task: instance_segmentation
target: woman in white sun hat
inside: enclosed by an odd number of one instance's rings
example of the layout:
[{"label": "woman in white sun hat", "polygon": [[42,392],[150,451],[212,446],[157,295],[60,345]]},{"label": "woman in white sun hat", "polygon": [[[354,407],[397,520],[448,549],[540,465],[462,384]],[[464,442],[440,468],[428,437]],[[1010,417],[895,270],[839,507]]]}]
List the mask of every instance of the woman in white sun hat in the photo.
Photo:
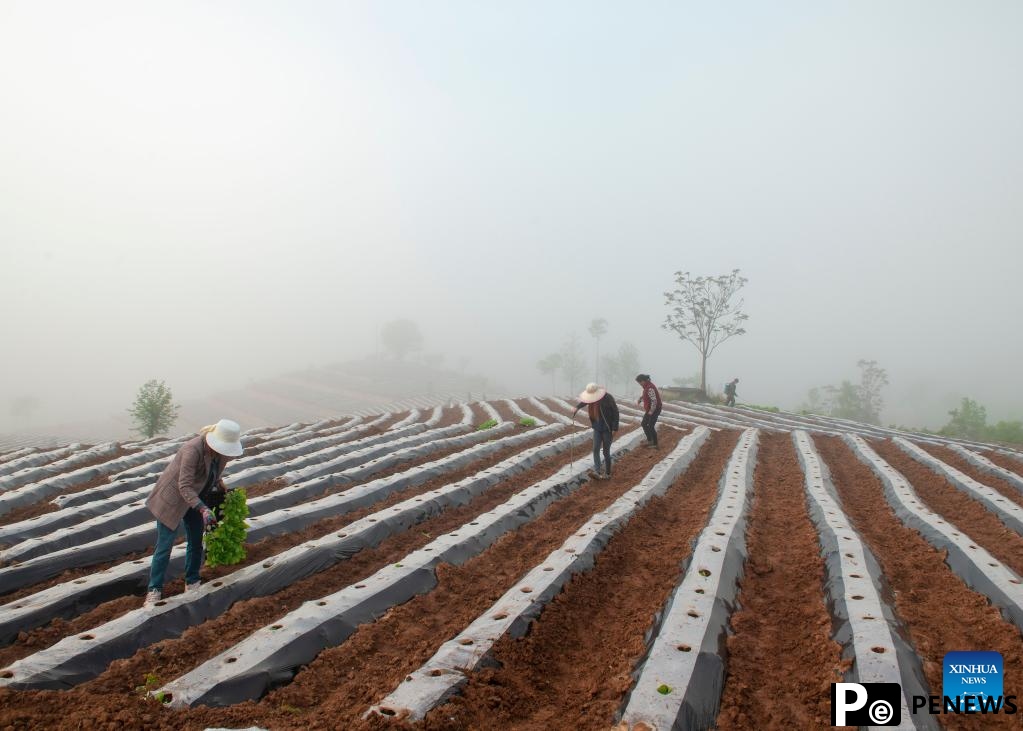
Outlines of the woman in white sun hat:
[{"label": "woman in white sun hat", "polygon": [[199,588],[202,557],[202,542],[204,529],[216,525],[216,517],[208,505],[221,497],[226,488],[221,477],[227,461],[243,454],[239,424],[223,418],[215,425],[204,427],[198,435],[185,443],[162,473],[155,487],[146,502],[147,507],[157,520],[157,536],[145,605],[148,609],[162,598],[162,592],[171,549],[182,522],[184,523],[187,543],[186,547],[185,570],[186,591],[193,591]]},{"label": "woman in white sun hat", "polygon": [[[611,475],[611,462],[610,449],[614,433],[619,430],[619,411],[613,396],[603,387],[590,382],[579,396],[579,401],[575,413],[585,407],[591,422],[593,433],[593,451],[594,469],[592,476],[598,479],[609,479]],[[605,469],[601,470],[601,452],[603,452]]]}]

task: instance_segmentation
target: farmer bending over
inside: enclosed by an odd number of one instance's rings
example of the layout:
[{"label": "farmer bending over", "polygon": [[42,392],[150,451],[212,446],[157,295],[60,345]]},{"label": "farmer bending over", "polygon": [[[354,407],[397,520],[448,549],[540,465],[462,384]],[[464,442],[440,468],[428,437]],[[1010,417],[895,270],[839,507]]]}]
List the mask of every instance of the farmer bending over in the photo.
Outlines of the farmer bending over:
[{"label": "farmer bending over", "polygon": [[645,413],[641,424],[648,441],[643,446],[656,448],[658,446],[656,424],[662,409],[662,405],[659,391],[651,380],[651,376],[647,374],[638,374],[635,379],[642,389],[642,397],[636,402],[643,404]]},{"label": "farmer bending over", "polygon": [[[593,450],[594,470],[590,475],[595,479],[609,479],[611,475],[611,460],[610,451],[613,435],[619,428],[619,411],[613,396],[602,387],[590,382],[580,395],[578,404],[573,415],[586,406],[593,431]],[[605,470],[601,471],[600,455],[603,450]]]},{"label": "farmer bending over", "polygon": [[226,489],[221,476],[228,459],[241,456],[243,449],[240,440],[240,427],[236,422],[224,419],[212,426],[204,427],[197,436],[184,443],[162,474],[145,504],[157,520],[157,540],[151,564],[150,578],[144,608],[152,608],[162,597],[162,592],[171,549],[180,526],[184,523],[187,540],[185,563],[186,592],[197,590],[200,584],[203,531],[216,525],[216,517],[209,505],[220,504]]}]

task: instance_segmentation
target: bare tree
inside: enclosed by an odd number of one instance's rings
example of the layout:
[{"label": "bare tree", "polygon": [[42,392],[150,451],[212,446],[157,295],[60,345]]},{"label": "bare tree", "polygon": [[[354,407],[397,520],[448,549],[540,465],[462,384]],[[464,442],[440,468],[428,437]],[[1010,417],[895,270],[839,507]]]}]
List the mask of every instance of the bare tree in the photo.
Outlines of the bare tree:
[{"label": "bare tree", "polygon": [[606,319],[600,318],[592,319],[588,329],[590,334],[594,338],[595,344],[595,355],[594,359],[595,369],[594,381],[599,383],[599,367],[600,363],[599,354],[599,346],[600,338],[607,333],[608,323]]},{"label": "bare tree", "polygon": [[135,430],[148,438],[168,432],[175,422],[180,406],[174,404],[171,390],[163,382],[154,379],[147,382],[139,389],[134,403],[129,412],[137,425]]},{"label": "bare tree", "polygon": [[556,382],[556,377],[557,371],[562,367],[562,354],[556,352],[547,355],[537,363],[537,367],[540,372],[545,375],[550,375],[552,380],[552,395],[557,395]]},{"label": "bare tree", "polygon": [[675,289],[665,293],[669,313],[661,328],[676,333],[681,340],[693,344],[701,355],[701,388],[706,393],[706,368],[707,360],[722,342],[746,332],[743,323],[749,318],[742,310],[744,302],[741,298],[736,300],[738,293],[749,280],[739,274],[740,269],[735,269],[729,274],[712,277],[694,277],[688,272],[676,271],[675,276]]}]

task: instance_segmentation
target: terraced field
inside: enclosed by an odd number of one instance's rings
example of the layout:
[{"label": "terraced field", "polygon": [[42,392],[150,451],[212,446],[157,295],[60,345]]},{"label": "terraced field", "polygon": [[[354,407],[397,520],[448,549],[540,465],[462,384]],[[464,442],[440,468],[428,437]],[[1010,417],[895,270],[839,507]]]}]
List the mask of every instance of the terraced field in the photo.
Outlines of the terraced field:
[{"label": "terraced field", "polygon": [[[253,430],[245,435],[246,455],[228,466],[226,483],[247,488],[251,510],[248,555],[240,565],[204,570],[201,590],[185,594],[179,577],[156,609],[141,609],[155,532],[143,499],[184,439],[18,451],[0,456],[0,728],[173,728],[672,729],[830,729],[830,683],[842,680],[901,683],[904,728],[1018,728],[1017,717],[912,714],[912,695],[941,695],[943,654],[951,650],[997,650],[1004,657],[1006,694],[1023,686],[1023,454],[992,445],[943,440],[831,419],[672,403],[662,413],[660,448],[644,449],[638,411],[623,406],[611,480],[590,481],[590,430],[571,418],[573,405],[560,399],[527,398],[470,403]],[[172,552],[172,573],[183,569],[184,549]]]}]

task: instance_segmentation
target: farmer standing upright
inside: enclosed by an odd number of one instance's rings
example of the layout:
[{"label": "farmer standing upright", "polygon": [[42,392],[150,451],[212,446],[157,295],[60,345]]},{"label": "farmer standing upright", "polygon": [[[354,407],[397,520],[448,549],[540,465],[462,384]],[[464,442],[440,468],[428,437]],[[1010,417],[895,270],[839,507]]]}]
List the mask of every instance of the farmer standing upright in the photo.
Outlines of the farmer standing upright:
[{"label": "farmer standing upright", "polygon": [[738,378],[736,378],[725,385],[726,406],[735,406],[736,401]]},{"label": "farmer standing upright", "polygon": [[[594,383],[589,383],[579,397],[579,402],[574,413],[586,407],[593,431],[593,450],[594,470],[591,476],[597,479],[609,479],[611,475],[611,460],[610,449],[614,433],[619,430],[619,411],[613,396],[603,388]],[[605,468],[601,471],[601,451],[603,455]]]},{"label": "farmer standing upright", "polygon": [[656,428],[656,424],[662,409],[661,397],[657,388],[652,382],[650,374],[638,374],[635,379],[642,389],[642,396],[636,403],[642,403],[645,412],[642,421],[642,427],[647,439],[645,446],[657,448],[658,444]]},{"label": "farmer standing upright", "polygon": [[202,557],[202,542],[204,529],[216,525],[216,517],[209,505],[222,496],[226,489],[221,476],[228,460],[241,455],[243,450],[240,440],[240,427],[236,422],[224,419],[215,425],[203,428],[199,435],[184,443],[162,474],[146,502],[147,507],[157,520],[157,540],[151,564],[150,580],[144,606],[151,609],[161,598],[171,549],[180,526],[184,523],[186,535],[185,581],[188,592],[199,588]]}]

